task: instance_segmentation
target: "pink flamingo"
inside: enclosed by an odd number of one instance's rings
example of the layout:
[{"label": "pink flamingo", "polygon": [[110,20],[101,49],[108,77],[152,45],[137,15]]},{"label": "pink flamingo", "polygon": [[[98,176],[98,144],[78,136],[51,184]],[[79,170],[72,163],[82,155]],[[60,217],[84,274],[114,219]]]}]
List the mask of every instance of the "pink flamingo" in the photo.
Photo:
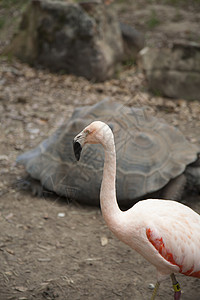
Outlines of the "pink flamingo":
[{"label": "pink flamingo", "polygon": [[151,300],[155,299],[160,283],[164,279],[170,274],[174,289],[174,299],[177,300],[181,298],[181,290],[179,284],[176,280],[174,273],[181,273],[190,276],[200,278],[200,216],[190,208],[177,202],[170,200],[149,199],[140,201],[127,211],[121,211],[117,203],[115,182],[116,178],[116,158],[114,138],[113,134],[109,126],[100,121],[95,121],[89,125],[79,134],[74,139],[74,150],[77,160],[79,160],[82,148],[86,144],[101,144],[104,148],[105,156],[103,176],[100,193],[100,201],[102,213],[106,223],[110,229],[120,240],[128,245],[139,253],[148,261],[156,267],[157,271],[157,282]]}]

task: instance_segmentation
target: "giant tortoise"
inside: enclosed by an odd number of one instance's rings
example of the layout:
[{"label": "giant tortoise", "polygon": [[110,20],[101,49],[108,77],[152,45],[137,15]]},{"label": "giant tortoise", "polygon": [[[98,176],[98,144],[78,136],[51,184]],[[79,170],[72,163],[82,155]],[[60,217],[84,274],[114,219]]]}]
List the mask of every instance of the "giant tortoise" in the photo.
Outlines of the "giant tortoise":
[{"label": "giant tortoise", "polygon": [[178,129],[165,123],[164,121],[148,115],[147,110],[143,108],[128,107],[118,103],[113,103],[108,98],[94,105],[76,108],[72,116],[68,122],[64,124],[51,136],[42,142],[34,149],[24,153],[17,158],[18,162],[24,165],[26,170],[32,179],[36,180],[44,188],[68,199],[74,199],[79,202],[91,205],[99,205],[99,192],[102,175],[104,158],[104,153],[102,147],[98,145],[85,147],[81,160],[78,164],[75,160],[73,149],[73,138],[87,125],[95,120],[100,120],[109,124],[114,132],[117,156],[117,196],[120,206],[129,206],[142,197],[152,196],[171,199],[179,199],[186,183],[193,184],[200,187],[200,164],[198,164],[198,148],[189,142]]}]

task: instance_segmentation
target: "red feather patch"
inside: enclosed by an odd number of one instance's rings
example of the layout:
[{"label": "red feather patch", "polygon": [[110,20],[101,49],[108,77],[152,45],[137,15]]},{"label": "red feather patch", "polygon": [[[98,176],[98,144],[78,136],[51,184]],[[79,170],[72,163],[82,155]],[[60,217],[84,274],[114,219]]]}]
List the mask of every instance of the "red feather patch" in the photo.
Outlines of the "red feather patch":
[{"label": "red feather patch", "polygon": [[200,271],[194,272],[193,273],[194,267],[185,272],[182,271],[183,267],[183,265],[181,265],[177,264],[174,258],[172,253],[166,248],[164,243],[162,237],[158,238],[155,238],[151,229],[149,228],[147,229],[146,230],[146,234],[148,239],[155,248],[159,253],[162,257],[172,264],[177,266],[181,269],[180,270],[179,272],[185,275],[195,277],[200,278]]}]

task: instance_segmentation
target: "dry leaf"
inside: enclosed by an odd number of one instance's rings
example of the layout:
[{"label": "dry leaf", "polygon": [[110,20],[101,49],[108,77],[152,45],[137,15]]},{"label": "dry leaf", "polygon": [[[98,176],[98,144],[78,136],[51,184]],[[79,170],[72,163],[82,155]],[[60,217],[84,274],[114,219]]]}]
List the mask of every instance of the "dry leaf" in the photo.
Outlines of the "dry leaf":
[{"label": "dry leaf", "polygon": [[108,238],[104,236],[102,236],[101,239],[101,244],[102,246],[106,246],[108,243]]},{"label": "dry leaf", "polygon": [[16,290],[20,292],[26,292],[27,290],[27,288],[23,286],[18,286],[14,288],[16,289],[14,290]]},{"label": "dry leaf", "polygon": [[5,215],[6,220],[8,220],[12,218],[13,217],[13,213],[9,213],[6,217]]},{"label": "dry leaf", "polygon": [[6,251],[10,254],[15,255],[15,252],[13,250],[6,248]]},{"label": "dry leaf", "polygon": [[48,262],[52,260],[49,258],[38,258],[37,260],[40,262]]}]

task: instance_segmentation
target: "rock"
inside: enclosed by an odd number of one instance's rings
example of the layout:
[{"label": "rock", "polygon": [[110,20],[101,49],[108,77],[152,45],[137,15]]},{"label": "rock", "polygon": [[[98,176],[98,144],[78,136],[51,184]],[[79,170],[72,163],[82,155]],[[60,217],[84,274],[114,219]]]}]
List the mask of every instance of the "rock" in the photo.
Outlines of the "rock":
[{"label": "rock", "polygon": [[120,22],[120,27],[122,35],[123,41],[123,59],[124,61],[129,60],[136,60],[137,58],[138,53],[145,45],[145,39],[143,34],[128,24]]},{"label": "rock", "polygon": [[162,95],[174,98],[181,98],[189,100],[200,100],[200,44],[192,42],[174,42],[171,48],[145,48],[140,51],[141,65],[144,70],[146,74],[150,90],[151,90]]},{"label": "rock", "polygon": [[13,54],[23,61],[33,64],[39,64],[54,71],[62,71],[85,77],[90,80],[99,81],[103,81],[114,75],[116,63],[121,60],[123,49],[123,45],[120,27],[114,12],[110,7],[100,2],[81,2],[81,4],[74,4],[59,0],[55,1],[51,0],[32,0],[28,6],[21,23],[19,31],[5,52]]}]

